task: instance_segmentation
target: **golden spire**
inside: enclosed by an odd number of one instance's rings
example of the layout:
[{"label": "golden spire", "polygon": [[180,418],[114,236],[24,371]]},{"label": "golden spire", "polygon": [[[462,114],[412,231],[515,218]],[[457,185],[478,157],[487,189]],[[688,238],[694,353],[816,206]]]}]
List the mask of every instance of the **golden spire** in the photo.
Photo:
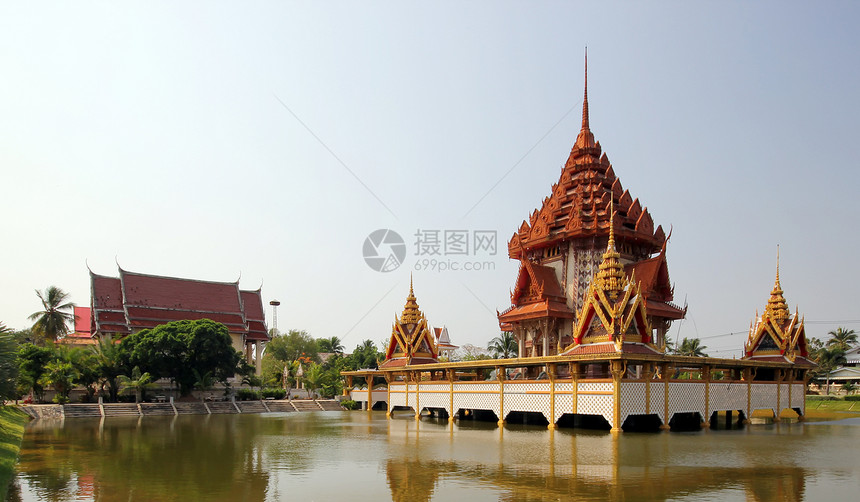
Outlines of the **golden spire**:
[{"label": "golden spire", "polygon": [[584,84],[584,94],[582,114],[582,130],[586,130],[589,129],[589,113],[587,93],[587,45],[585,51],[585,61]]},{"label": "golden spire", "polygon": [[786,319],[791,315],[783,295],[784,292],[781,287],[779,272],[779,246],[777,249],[777,256],[776,277],[774,286],[765,311],[765,314],[775,320],[781,321]]},{"label": "golden spire", "polygon": [[409,294],[407,298],[405,306],[400,318],[400,323],[405,324],[411,324],[418,323],[423,316],[417,303],[417,300],[414,294],[412,277],[410,274],[410,287]]},{"label": "golden spire", "polygon": [[619,262],[620,256],[615,247],[614,234],[614,208],[613,201],[610,200],[609,241],[596,277],[596,283],[598,287],[608,293],[611,299],[615,299],[619,292],[623,290],[624,274],[622,264]]}]

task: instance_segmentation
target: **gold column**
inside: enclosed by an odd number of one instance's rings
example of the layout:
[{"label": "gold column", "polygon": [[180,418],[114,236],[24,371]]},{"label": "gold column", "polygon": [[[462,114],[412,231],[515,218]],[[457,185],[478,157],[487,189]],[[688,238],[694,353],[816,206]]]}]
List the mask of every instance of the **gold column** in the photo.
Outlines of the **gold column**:
[{"label": "gold column", "polygon": [[571,363],[571,367],[572,391],[572,413],[577,415],[578,399],[578,384],[581,377],[581,367],[580,363]]},{"label": "gold column", "polygon": [[701,427],[705,429],[710,429],[710,414],[709,397],[709,393],[711,374],[711,369],[710,365],[704,365],[702,368],[702,377],[705,382],[705,415],[702,419]]},{"label": "gold column", "polygon": [[610,369],[613,380],[613,419],[614,423],[611,429],[611,432],[621,432],[620,413],[620,400],[621,396],[620,387],[621,380],[626,370],[626,365],[623,361],[617,360],[611,361]]},{"label": "gold column", "polygon": [[374,378],[372,374],[367,374],[365,377],[367,385],[368,392],[367,411],[371,413],[373,404],[372,398],[373,378]]},{"label": "gold column", "polygon": [[555,363],[548,363],[546,366],[547,373],[550,383],[550,417],[548,417],[549,424],[547,425],[548,429],[553,429],[557,428],[557,424],[555,422],[555,384],[557,368]]},{"label": "gold column", "polygon": [[664,384],[664,421],[660,428],[662,430],[670,430],[670,426],[669,424],[671,417],[669,414],[669,387],[671,375],[674,371],[673,365],[669,364],[663,364],[661,367],[661,378]]},{"label": "gold column", "polygon": [[646,387],[646,406],[645,413],[650,414],[651,393],[650,384],[653,378],[654,374],[654,369],[652,363],[645,363],[643,370],[643,378],[645,379]]},{"label": "gold column", "polygon": [[504,406],[504,379],[506,372],[504,367],[496,366],[496,376],[499,383],[499,398],[500,404],[499,411],[500,415],[497,424],[501,427],[503,427],[505,423]]},{"label": "gold column", "polygon": [[781,407],[781,385],[784,380],[785,376],[785,370],[781,369],[775,370],[776,374],[776,384],[777,388],[776,401],[776,405],[774,417],[774,422],[778,423],[781,421],[780,414],[782,410]]},{"label": "gold column", "polygon": [[346,386],[344,387],[343,394],[345,397],[350,395],[349,391],[352,389],[353,385],[352,375],[346,377]]},{"label": "gold column", "polygon": [[455,421],[454,416],[455,411],[454,408],[454,382],[456,370],[452,369],[447,369],[446,372],[447,376],[450,386],[450,402],[449,415],[448,419],[449,423],[453,423]]},{"label": "gold column", "polygon": [[386,417],[390,419],[391,413],[391,405],[391,373],[386,372],[384,375],[387,385],[387,402]]},{"label": "gold column", "polygon": [[752,411],[751,406],[751,382],[753,378],[753,370],[750,368],[744,368],[742,371],[742,378],[747,384],[747,407],[745,415],[744,423],[749,425]]},{"label": "gold column", "polygon": [[420,387],[421,373],[421,371],[413,372],[413,377],[415,381],[415,407],[416,411],[415,416],[415,420],[420,420],[420,414],[421,410],[420,405]]}]

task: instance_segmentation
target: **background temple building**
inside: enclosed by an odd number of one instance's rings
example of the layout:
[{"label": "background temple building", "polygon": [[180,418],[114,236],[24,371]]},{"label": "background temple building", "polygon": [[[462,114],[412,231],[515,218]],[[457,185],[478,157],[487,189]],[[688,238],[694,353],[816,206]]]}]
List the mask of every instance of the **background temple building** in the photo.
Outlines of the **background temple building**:
[{"label": "background temple building", "polygon": [[615,248],[624,276],[628,278],[635,275],[647,313],[649,326],[653,333],[650,337],[656,346],[663,346],[671,321],[684,318],[686,310],[673,304],[673,288],[670,282],[666,257],[667,236],[661,226],[656,227],[647,209],[623,187],[606,155],[590,130],[587,91],[587,60],[581,129],[558,181],[552,187],[551,193],[513,235],[508,244],[509,257],[520,261],[520,268],[511,296],[512,306],[498,315],[501,330],[515,333],[521,356],[531,357],[557,354],[574,342],[573,333],[590,283],[598,270],[609,241],[610,224],[614,224]]},{"label": "background temple building", "polygon": [[243,353],[247,362],[256,365],[259,373],[263,344],[269,340],[260,289],[252,291],[240,290],[237,282],[217,282],[159,276],[130,272],[119,268],[119,277],[101,276],[90,271],[91,291],[91,322],[90,331],[93,337],[107,336],[118,337],[173,321],[208,319],[224,324],[230,333],[234,349]]},{"label": "background temple building", "polygon": [[815,365],[808,359],[809,355],[805,333],[804,320],[797,311],[793,315],[789,310],[781,287],[779,275],[779,267],[777,263],[776,280],[769,299],[764,311],[760,316],[756,313],[756,318],[751,325],[748,339],[744,348],[744,359],[798,363]]},{"label": "background temple building", "polygon": [[395,320],[385,355],[385,360],[379,368],[389,368],[417,364],[438,363],[440,355],[450,357],[458,347],[452,344],[446,327],[432,328],[419,307],[413,289],[412,281],[410,281],[410,289],[404,309],[400,316],[395,316]]}]

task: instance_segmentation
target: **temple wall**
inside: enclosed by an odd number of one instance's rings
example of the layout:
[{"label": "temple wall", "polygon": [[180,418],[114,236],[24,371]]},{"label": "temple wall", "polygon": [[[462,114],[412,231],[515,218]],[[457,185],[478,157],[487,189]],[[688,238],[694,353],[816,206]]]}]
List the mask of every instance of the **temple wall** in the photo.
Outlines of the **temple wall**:
[{"label": "temple wall", "polygon": [[599,265],[602,260],[602,255],[605,250],[599,246],[592,248],[577,247],[572,241],[569,245],[567,257],[567,276],[564,283],[565,290],[565,294],[568,300],[568,306],[572,308],[575,312],[580,312],[582,305],[582,299],[592,278],[597,271]]},{"label": "temple wall", "polygon": [[[460,409],[477,409],[493,411],[503,421],[511,411],[541,413],[551,423],[556,423],[561,416],[568,413],[603,416],[613,428],[620,428],[628,416],[653,414],[658,416],[663,424],[668,424],[675,413],[699,413],[702,420],[706,422],[714,411],[741,410],[748,418],[754,410],[772,410],[775,415],[788,408],[805,409],[804,383],[747,382],[655,381],[636,380],[615,382],[604,380],[591,381],[581,380],[574,385],[570,380],[551,382],[547,380],[509,381],[496,381],[452,383],[439,381],[415,383],[394,382],[390,384],[388,408],[390,412],[395,406],[409,406],[418,414],[424,408],[443,408],[453,417]],[[366,391],[353,391],[354,399],[366,401]],[[616,394],[618,398],[617,416],[615,405]]]}]

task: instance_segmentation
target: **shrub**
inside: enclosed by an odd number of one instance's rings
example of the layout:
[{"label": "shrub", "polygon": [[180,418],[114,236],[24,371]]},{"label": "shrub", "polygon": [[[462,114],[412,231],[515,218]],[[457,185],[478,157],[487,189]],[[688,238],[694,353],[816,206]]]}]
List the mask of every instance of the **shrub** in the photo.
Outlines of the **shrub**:
[{"label": "shrub", "polygon": [[263,398],[283,399],[286,395],[286,390],[279,388],[268,388],[262,390],[262,394]]},{"label": "shrub", "polygon": [[241,388],[236,390],[236,399],[241,401],[256,400],[260,400],[261,398],[260,393],[252,389]]},{"label": "shrub", "polygon": [[860,401],[860,395],[848,395],[850,396],[845,396],[844,400],[847,401]]},{"label": "shrub", "polygon": [[358,409],[359,403],[353,400],[345,400],[340,402],[341,406],[348,410],[354,410]]},{"label": "shrub", "polygon": [[807,395],[806,398],[809,401],[832,401],[840,399],[836,396],[828,395]]}]

